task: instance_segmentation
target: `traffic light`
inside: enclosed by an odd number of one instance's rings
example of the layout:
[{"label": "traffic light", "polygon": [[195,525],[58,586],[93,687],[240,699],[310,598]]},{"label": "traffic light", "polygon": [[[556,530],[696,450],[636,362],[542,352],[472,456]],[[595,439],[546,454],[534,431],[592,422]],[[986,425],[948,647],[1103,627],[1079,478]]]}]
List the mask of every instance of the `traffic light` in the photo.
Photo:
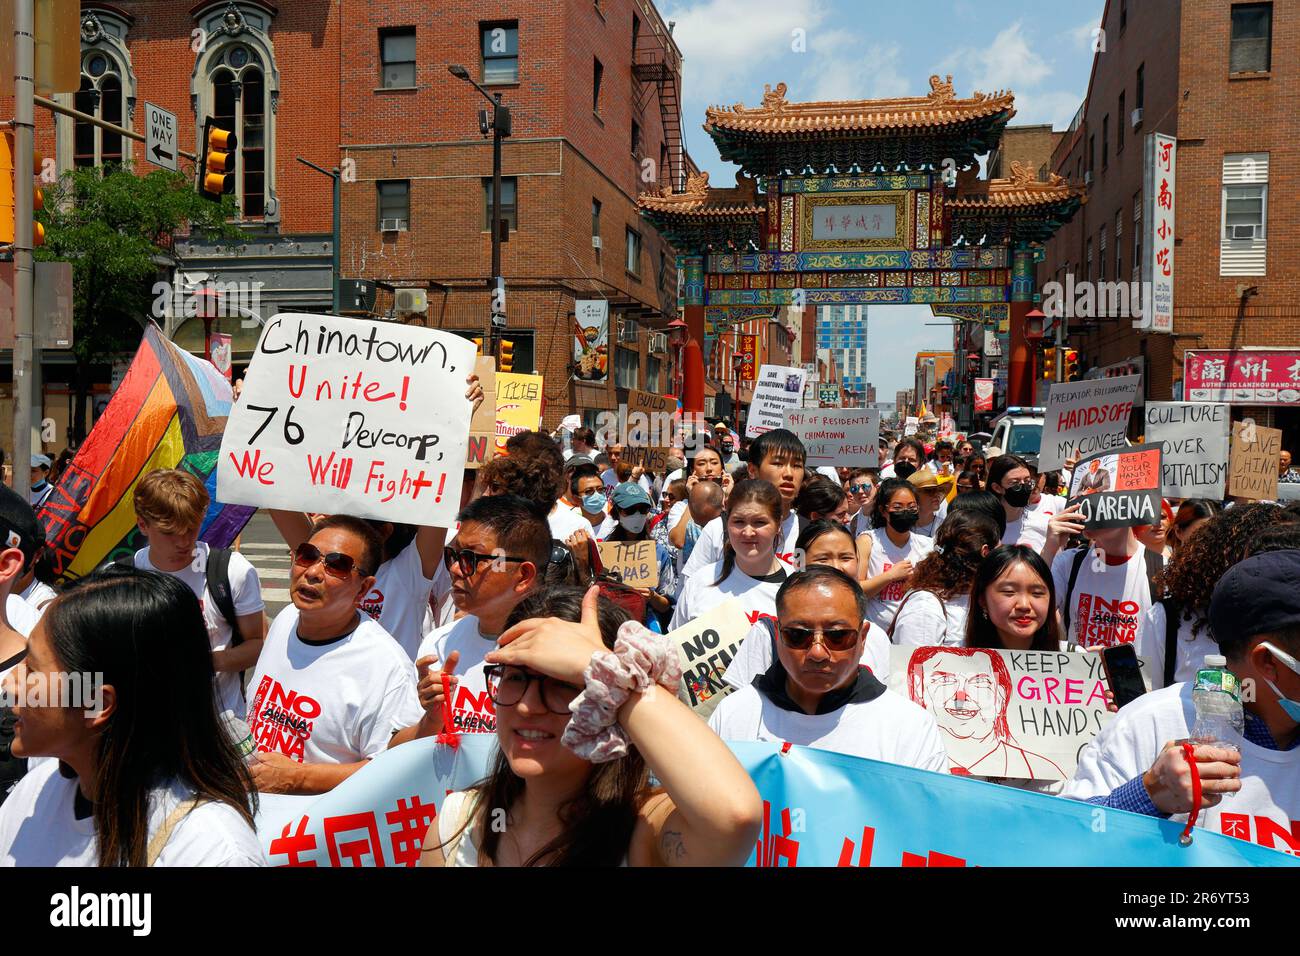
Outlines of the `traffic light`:
[{"label": "traffic light", "polygon": [[498,371],[503,372],[511,372],[513,368],[513,343],[511,340],[502,338],[500,347],[501,351],[500,358],[498,365]]},{"label": "traffic light", "polygon": [[1057,381],[1057,348],[1053,346],[1045,349],[1043,358],[1042,377],[1045,381],[1052,382]]},{"label": "traffic light", "polygon": [[223,195],[233,193],[235,189],[234,169],[237,140],[233,132],[216,126],[213,119],[209,118],[205,120],[203,143],[199,171],[199,191],[202,196],[213,201],[220,201]]},{"label": "traffic light", "polygon": [[1065,381],[1076,381],[1080,379],[1078,353],[1076,349],[1064,349],[1064,361]]},{"label": "traffic light", "polygon": [[483,339],[480,335],[480,337],[473,337],[472,340],[476,346],[476,354],[481,356],[483,349]]},{"label": "traffic light", "polygon": [[[0,138],[0,244],[13,245],[16,233],[14,140],[12,132],[5,132]],[[43,245],[45,240],[45,229],[43,224],[33,218],[33,232],[32,243],[34,248]],[[34,185],[33,196],[33,213],[44,208],[43,191]],[[33,170],[41,167],[41,157],[37,153],[34,157]]]}]

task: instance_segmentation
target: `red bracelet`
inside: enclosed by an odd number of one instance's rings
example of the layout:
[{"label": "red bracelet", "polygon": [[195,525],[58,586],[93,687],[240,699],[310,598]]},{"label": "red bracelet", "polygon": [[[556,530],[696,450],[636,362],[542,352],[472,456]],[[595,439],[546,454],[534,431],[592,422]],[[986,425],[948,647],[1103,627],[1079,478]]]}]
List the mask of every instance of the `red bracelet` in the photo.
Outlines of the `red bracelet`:
[{"label": "red bracelet", "polygon": [[436,742],[456,749],[459,745],[459,732],[455,730],[452,702],[452,675],[443,671],[441,678],[444,695],[444,699],[442,707],[444,724],[443,731],[436,736]]},{"label": "red bracelet", "polygon": [[1194,754],[1195,747],[1189,742],[1184,742],[1182,746],[1185,757],[1190,767],[1192,779],[1192,805],[1185,828],[1180,838],[1181,845],[1186,846],[1192,844],[1192,833],[1198,818],[1202,796],[1202,784]]}]

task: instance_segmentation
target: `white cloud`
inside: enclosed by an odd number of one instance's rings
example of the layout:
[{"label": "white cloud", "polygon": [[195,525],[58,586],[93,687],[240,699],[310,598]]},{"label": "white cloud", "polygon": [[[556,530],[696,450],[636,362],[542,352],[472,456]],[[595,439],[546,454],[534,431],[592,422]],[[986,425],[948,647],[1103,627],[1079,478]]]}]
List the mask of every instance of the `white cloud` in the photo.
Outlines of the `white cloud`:
[{"label": "white cloud", "polygon": [[1090,53],[1094,51],[1095,38],[1094,34],[1100,27],[1100,18],[1098,17],[1066,31],[1066,35],[1071,43],[1079,49]]},{"label": "white cloud", "polygon": [[964,96],[975,90],[990,92],[1009,89],[1015,90],[1033,88],[1049,77],[1052,72],[1051,66],[1033,47],[1031,39],[1025,35],[1020,20],[998,33],[991,43],[976,47],[969,46],[958,48],[940,64],[939,71],[944,74],[953,73],[957,95]]},{"label": "white cloud", "polygon": [[812,47],[813,63],[803,72],[801,86],[807,88],[808,94],[799,98],[812,100],[869,99],[894,97],[919,94],[901,71],[902,51],[898,44],[871,44],[852,34],[840,33],[824,45]]}]

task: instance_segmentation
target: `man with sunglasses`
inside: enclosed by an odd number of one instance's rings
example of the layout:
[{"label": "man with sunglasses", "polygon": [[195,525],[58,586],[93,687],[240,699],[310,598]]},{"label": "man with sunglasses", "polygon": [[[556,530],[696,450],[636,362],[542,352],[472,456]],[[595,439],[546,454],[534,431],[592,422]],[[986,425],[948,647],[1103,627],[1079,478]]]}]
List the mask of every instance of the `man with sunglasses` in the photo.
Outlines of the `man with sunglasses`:
[{"label": "man with sunglasses", "polygon": [[860,664],[870,623],[865,619],[866,599],[856,581],[835,567],[815,566],[788,577],[777,594],[778,634],[774,663],[750,685],[724,699],[710,718],[710,726],[725,740],[785,742],[940,772],[947,771],[948,761],[935,721],[924,709],[888,689]]},{"label": "man with sunglasses", "polygon": [[1245,720],[1243,732],[1225,731],[1225,741],[1193,742],[1194,776],[1183,746],[1196,722],[1191,683],[1180,683],[1146,694],[1122,708],[1111,723],[1083,750],[1074,776],[1063,795],[1107,806],[1184,821],[1193,804],[1194,780],[1199,779],[1201,798],[1198,826],[1294,854],[1300,851],[1300,606],[1300,550],[1259,553],[1231,567],[1215,587],[1209,607],[1210,629],[1231,672],[1239,679]]},{"label": "man with sunglasses", "polygon": [[[483,669],[485,655],[494,648],[512,610],[541,583],[541,574],[551,559],[552,539],[549,525],[536,506],[515,494],[482,497],[472,502],[457,516],[460,524],[455,541],[444,549],[444,561],[451,575],[453,603],[465,615],[450,624],[433,630],[421,643],[417,657],[418,695],[424,714],[394,737],[393,745],[452,729],[464,733],[495,733],[495,712],[488,696]],[[444,728],[444,699],[449,689],[453,728]],[[443,673],[451,675],[444,689]]]},{"label": "man with sunglasses", "polygon": [[383,543],[372,527],[361,519],[338,515],[321,519],[309,539],[295,548],[290,581],[291,605],[279,613],[272,624],[249,688],[248,722],[257,754],[249,767],[260,791],[308,795],[329,792],[387,746],[395,732],[417,721],[421,712],[415,689],[415,670],[408,656],[382,626],[357,608],[358,602],[374,584],[374,570],[382,556]]}]

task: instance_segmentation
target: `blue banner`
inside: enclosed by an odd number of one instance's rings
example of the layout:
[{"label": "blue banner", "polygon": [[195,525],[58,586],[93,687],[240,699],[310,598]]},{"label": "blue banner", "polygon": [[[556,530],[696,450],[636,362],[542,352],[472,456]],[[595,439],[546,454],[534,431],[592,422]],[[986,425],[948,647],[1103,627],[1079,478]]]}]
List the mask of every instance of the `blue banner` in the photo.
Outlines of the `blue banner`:
[{"label": "blue banner", "polygon": [[[795,746],[783,754],[778,743],[730,743],[731,748],[756,783],[764,802],[764,823],[748,866],[1051,866],[1078,867],[1287,866],[1298,862],[1288,854],[1199,828],[1191,847],[1180,846],[1181,824],[982,782]],[[387,751],[330,793],[319,797],[263,796],[257,827],[273,864],[295,866],[411,866],[417,862],[421,839],[449,791],[464,789],[483,777],[497,746],[494,735],[465,735],[456,750],[425,738]]]}]

